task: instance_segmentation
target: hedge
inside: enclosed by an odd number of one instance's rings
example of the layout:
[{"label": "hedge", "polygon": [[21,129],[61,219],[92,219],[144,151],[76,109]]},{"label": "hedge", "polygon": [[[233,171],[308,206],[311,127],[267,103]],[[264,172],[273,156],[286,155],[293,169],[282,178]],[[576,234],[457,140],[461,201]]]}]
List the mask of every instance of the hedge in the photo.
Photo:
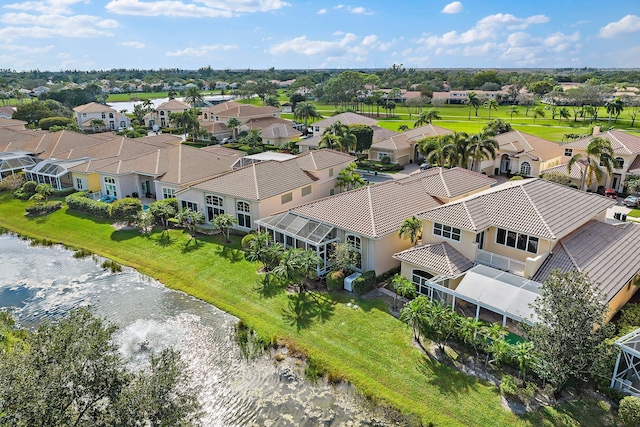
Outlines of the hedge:
[{"label": "hedge", "polygon": [[98,217],[105,218],[109,218],[110,214],[110,206],[108,203],[92,199],[88,197],[88,191],[84,191],[82,192],[78,192],[67,196],[65,200],[69,209],[85,212]]},{"label": "hedge", "polygon": [[47,214],[53,212],[62,208],[62,201],[51,201],[44,203],[37,203],[31,204],[26,207],[26,213],[33,215],[40,215]]},{"label": "hedge", "polygon": [[73,123],[73,119],[65,117],[48,117],[40,120],[39,125],[40,129],[45,130],[49,130],[53,126],[59,126],[64,127],[72,123]]},{"label": "hedge", "polygon": [[119,199],[110,204],[109,216],[113,219],[119,221],[125,221],[128,223],[132,223],[135,219],[136,216],[143,208],[142,202],[138,198],[124,197],[126,198]]},{"label": "hedge", "polygon": [[37,192],[35,190],[38,184],[38,183],[34,181],[27,181],[22,185],[20,189],[14,191],[13,195],[17,198],[23,200],[27,200]]},{"label": "hedge", "polygon": [[330,291],[336,291],[340,290],[344,288],[344,280],[345,276],[342,271],[338,270],[339,271],[332,271],[328,273],[325,280],[327,286]]},{"label": "hedge", "polygon": [[375,271],[367,271],[359,277],[352,282],[353,290],[356,295],[362,295],[367,293],[374,289],[376,285],[376,276]]}]

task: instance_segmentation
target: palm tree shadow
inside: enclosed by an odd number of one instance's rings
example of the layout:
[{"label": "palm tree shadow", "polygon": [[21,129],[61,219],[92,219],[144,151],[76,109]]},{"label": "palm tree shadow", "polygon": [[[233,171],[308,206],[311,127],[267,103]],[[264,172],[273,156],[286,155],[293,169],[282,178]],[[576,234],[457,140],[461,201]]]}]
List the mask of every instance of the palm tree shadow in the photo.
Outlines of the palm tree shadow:
[{"label": "palm tree shadow", "polygon": [[415,368],[426,377],[427,381],[438,388],[443,395],[454,395],[465,394],[478,383],[478,379],[459,371],[427,356],[423,355]]},{"label": "palm tree shadow", "polygon": [[163,247],[167,247],[173,244],[174,240],[172,240],[170,235],[167,231],[167,233],[163,232],[155,238],[156,244]]},{"label": "palm tree shadow", "polygon": [[199,249],[204,246],[204,243],[195,239],[189,239],[185,244],[185,245],[182,250],[182,253],[187,253],[192,252]]},{"label": "palm tree shadow", "polygon": [[217,254],[225,258],[231,262],[234,263],[244,260],[243,252],[239,250],[230,247],[226,245],[220,245],[217,250]]},{"label": "palm tree shadow", "polygon": [[256,287],[253,289],[257,290],[260,295],[265,298],[270,298],[284,291],[284,287],[278,282],[276,278],[269,274],[264,274],[259,277],[256,281]]},{"label": "palm tree shadow", "polygon": [[288,325],[295,326],[298,332],[311,326],[316,320],[323,323],[328,320],[333,316],[335,309],[335,302],[314,293],[306,292],[295,294],[288,295],[289,300],[287,308],[283,309],[283,318]]}]

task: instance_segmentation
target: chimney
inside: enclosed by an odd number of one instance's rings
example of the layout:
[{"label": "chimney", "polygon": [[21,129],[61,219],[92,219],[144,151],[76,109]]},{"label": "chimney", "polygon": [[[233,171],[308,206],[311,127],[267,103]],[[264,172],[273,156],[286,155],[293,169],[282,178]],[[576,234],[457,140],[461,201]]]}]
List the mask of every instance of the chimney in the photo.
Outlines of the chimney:
[{"label": "chimney", "polygon": [[601,133],[600,128],[599,126],[594,126],[593,131],[593,135],[597,135]]}]

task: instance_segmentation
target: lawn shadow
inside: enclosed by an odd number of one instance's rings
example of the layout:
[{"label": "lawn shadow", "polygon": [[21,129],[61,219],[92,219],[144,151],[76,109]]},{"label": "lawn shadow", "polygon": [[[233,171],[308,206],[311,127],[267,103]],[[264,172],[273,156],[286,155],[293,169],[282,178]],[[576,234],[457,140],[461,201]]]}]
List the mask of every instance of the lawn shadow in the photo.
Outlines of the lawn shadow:
[{"label": "lawn shadow", "polygon": [[173,244],[176,239],[171,240],[171,235],[165,230],[154,238],[156,244],[162,247],[167,247]]},{"label": "lawn shadow", "polygon": [[293,294],[288,295],[288,303],[287,308],[283,309],[283,318],[288,325],[295,326],[298,332],[311,326],[316,320],[323,323],[331,318],[335,311],[335,303],[329,299],[318,294],[309,292]]},{"label": "lawn shadow", "polygon": [[187,253],[195,251],[203,247],[204,246],[204,242],[198,240],[194,239],[189,239],[185,244],[182,250],[182,253]]},{"label": "lawn shadow", "polygon": [[112,241],[118,241],[116,242],[124,241],[132,239],[141,235],[137,229],[122,229],[120,230],[116,230],[112,232],[110,237]]},{"label": "lawn shadow", "polygon": [[245,259],[242,251],[235,249],[223,244],[218,246],[217,253],[220,256],[224,257],[232,263],[240,262]]},{"label": "lawn shadow", "polygon": [[49,214],[44,214],[42,215],[25,215],[25,219],[26,218],[30,221],[40,225],[41,224],[43,224],[47,222],[49,218]]},{"label": "lawn shadow", "polygon": [[256,280],[256,287],[254,288],[262,297],[266,298],[270,298],[275,296],[283,292],[285,288],[279,283],[277,279],[270,274],[261,274]]},{"label": "lawn shadow", "polygon": [[432,359],[425,355],[421,355],[421,359],[417,364],[416,369],[426,377],[428,382],[439,389],[442,394],[449,395],[467,394],[480,380],[457,370],[438,361]]}]

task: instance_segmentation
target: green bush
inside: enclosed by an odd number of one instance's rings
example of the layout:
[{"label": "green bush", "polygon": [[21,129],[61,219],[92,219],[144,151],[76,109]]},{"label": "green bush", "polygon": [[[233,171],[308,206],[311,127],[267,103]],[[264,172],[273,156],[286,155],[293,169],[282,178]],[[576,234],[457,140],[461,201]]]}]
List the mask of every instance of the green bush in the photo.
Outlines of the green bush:
[{"label": "green bush", "polygon": [[19,189],[24,184],[25,180],[24,173],[20,172],[15,174],[9,175],[3,178],[0,182],[0,192],[5,191],[15,191]]},{"label": "green bush", "polygon": [[376,276],[375,271],[367,271],[355,280],[353,282],[353,292],[357,295],[363,295],[369,292],[375,288],[376,282]]},{"label": "green bush", "polygon": [[328,288],[331,291],[336,291],[340,290],[344,288],[344,280],[345,276],[342,271],[338,270],[339,271],[332,271],[328,273],[325,280]]},{"label": "green bush", "polygon": [[26,207],[26,212],[31,215],[42,215],[47,214],[53,212],[62,208],[62,201],[51,201],[44,203],[37,203],[31,204]]},{"label": "green bush", "polygon": [[36,188],[38,183],[34,181],[26,181],[22,186],[22,187],[17,190],[13,193],[16,198],[23,200],[27,200],[36,193]]},{"label": "green bush", "polygon": [[518,175],[514,175],[510,180],[511,181],[523,180],[524,178],[522,176]]},{"label": "green bush", "polygon": [[391,164],[391,158],[388,156],[382,156],[381,160],[380,158],[380,163],[383,165],[387,165]]},{"label": "green bush", "polygon": [[400,273],[400,266],[397,266],[387,271],[376,277],[376,284],[379,284],[386,281],[395,275]]},{"label": "green bush", "polygon": [[640,327],[640,304],[636,303],[628,303],[622,308],[621,312],[620,317],[617,323],[619,334],[625,334],[639,327]]},{"label": "green bush", "polygon": [[508,397],[512,397],[518,396],[518,389],[517,385],[516,380],[513,376],[509,375],[504,375],[500,384],[500,389],[503,395]]},{"label": "green bush", "polygon": [[241,247],[245,250],[249,249],[251,241],[255,239],[255,235],[252,233],[250,233],[246,235],[241,239]]},{"label": "green bush", "polygon": [[628,427],[640,425],[640,398],[633,396],[628,396],[623,398],[620,402],[619,408],[618,412],[623,425]]},{"label": "green bush", "polygon": [[54,190],[53,194],[52,192],[52,197],[65,197],[72,194],[76,192],[76,190],[72,187],[70,188],[69,188],[61,190]]},{"label": "green bush", "polygon": [[40,129],[45,130],[49,130],[53,126],[59,126],[64,127],[72,123],[73,119],[65,117],[48,117],[40,120],[39,125]]},{"label": "green bush", "polygon": [[65,200],[69,209],[80,211],[102,218],[108,218],[110,214],[110,205],[107,203],[89,198],[87,191],[74,193],[66,197]]},{"label": "green bush", "polygon": [[124,198],[116,200],[110,205],[110,216],[113,220],[120,221],[125,221],[128,223],[132,223],[135,219],[136,216],[143,208],[142,202],[136,198],[126,197],[128,198]]}]

